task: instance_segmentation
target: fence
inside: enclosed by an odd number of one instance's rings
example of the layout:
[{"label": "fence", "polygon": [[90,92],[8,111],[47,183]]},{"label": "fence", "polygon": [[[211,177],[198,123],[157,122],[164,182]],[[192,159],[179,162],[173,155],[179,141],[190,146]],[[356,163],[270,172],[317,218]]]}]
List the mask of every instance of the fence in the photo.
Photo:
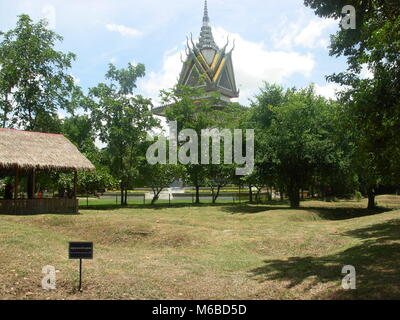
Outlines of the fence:
[{"label": "fence", "polygon": [[0,200],[0,214],[13,214],[17,215],[32,214],[55,213],[78,213],[78,199],[58,198],[46,198],[44,199],[27,199],[5,200]]},{"label": "fence", "polygon": [[[121,195],[118,193],[105,193],[95,198],[91,198],[82,196],[80,200],[80,206],[105,205],[117,205],[121,203]],[[170,204],[187,203],[195,203],[196,195],[193,191],[189,193],[181,193],[163,194],[161,198],[156,201],[156,203]],[[249,200],[249,196],[248,192],[221,192],[217,198],[216,203],[241,203]],[[128,204],[150,204],[152,200],[148,193],[127,193],[127,200]],[[253,197],[253,202],[260,203],[270,200],[271,198],[269,193],[262,193],[258,195],[254,192]],[[207,203],[212,202],[212,194],[207,192],[200,192],[199,194],[200,202]]]}]

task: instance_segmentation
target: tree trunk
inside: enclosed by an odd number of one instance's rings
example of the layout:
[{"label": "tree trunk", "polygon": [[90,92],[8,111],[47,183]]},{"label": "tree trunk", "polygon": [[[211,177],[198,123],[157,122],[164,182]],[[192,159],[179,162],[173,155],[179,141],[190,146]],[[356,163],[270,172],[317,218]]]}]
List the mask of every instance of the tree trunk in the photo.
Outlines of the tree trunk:
[{"label": "tree trunk", "polygon": [[216,193],[213,187],[212,190],[212,203],[215,204],[218,197],[219,197],[220,189],[222,187],[218,186],[217,189]]},{"label": "tree trunk", "polygon": [[253,201],[252,187],[253,186],[249,185],[249,202],[252,203]]},{"label": "tree trunk", "polygon": [[291,208],[298,208],[300,205],[299,189],[300,188],[295,186],[291,185],[293,186],[289,186],[288,194]]},{"label": "tree trunk", "polygon": [[195,202],[196,204],[200,204],[199,189],[199,185],[197,185],[195,186],[196,190],[196,198]]},{"label": "tree trunk", "polygon": [[368,192],[368,209],[374,209],[376,207],[375,204],[375,193],[373,188],[369,188],[367,194]]},{"label": "tree trunk", "polygon": [[121,206],[125,205],[124,204],[124,187],[122,182],[121,181],[120,188],[121,189],[120,192],[121,192],[120,199]]},{"label": "tree trunk", "polygon": [[128,205],[127,196],[128,198],[128,190],[126,187],[125,191],[124,204],[124,205]]},{"label": "tree trunk", "polygon": [[153,190],[153,193],[154,195],[152,199],[151,203],[153,206],[158,199],[159,199],[159,195],[162,190],[162,189],[158,190]]}]

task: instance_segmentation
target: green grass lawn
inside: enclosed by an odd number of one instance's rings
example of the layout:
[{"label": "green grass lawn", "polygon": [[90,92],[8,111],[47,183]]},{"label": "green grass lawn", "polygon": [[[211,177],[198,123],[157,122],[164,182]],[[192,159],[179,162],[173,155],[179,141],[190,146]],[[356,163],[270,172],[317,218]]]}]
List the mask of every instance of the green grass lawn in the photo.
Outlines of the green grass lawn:
[{"label": "green grass lawn", "polygon": [[[111,203],[96,206],[93,202],[88,210],[82,205],[80,215],[66,215],[0,216],[0,299],[333,299],[400,298],[400,209],[400,196],[380,196],[377,201],[381,207],[374,211],[365,210],[366,202],[347,201],[333,202],[307,201],[297,210],[290,209],[286,204],[250,205],[220,204],[216,206],[179,204],[173,206],[163,203],[154,206],[135,204],[127,208],[120,208]],[[77,292],[78,261],[67,259],[68,241],[94,241],[94,259],[83,261],[84,271],[83,292]],[[54,265],[58,271],[56,290],[47,292],[41,288],[42,268],[46,265]],[[341,270],[344,265],[353,265],[357,272],[357,289],[349,291],[341,288]]]}]

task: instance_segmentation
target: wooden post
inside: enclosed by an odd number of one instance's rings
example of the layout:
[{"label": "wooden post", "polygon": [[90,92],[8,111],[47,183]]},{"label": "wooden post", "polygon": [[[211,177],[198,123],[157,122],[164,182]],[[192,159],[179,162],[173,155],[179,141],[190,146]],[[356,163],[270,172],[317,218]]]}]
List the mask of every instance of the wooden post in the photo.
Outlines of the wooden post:
[{"label": "wooden post", "polygon": [[36,171],[35,167],[32,171],[32,196],[33,200],[35,197],[35,193],[36,189],[35,191],[36,179]]},{"label": "wooden post", "polygon": [[74,170],[74,174],[73,189],[73,198],[76,198],[77,192],[77,172],[78,171]]},{"label": "wooden post", "polygon": [[80,260],[79,263],[79,291],[82,291],[82,259],[78,259]]},{"label": "wooden post", "polygon": [[32,169],[28,171],[27,187],[27,191],[28,199],[34,199],[35,197],[35,168]]},{"label": "wooden post", "polygon": [[19,169],[17,166],[15,172],[14,190],[14,199],[17,199],[18,197],[19,180]]}]

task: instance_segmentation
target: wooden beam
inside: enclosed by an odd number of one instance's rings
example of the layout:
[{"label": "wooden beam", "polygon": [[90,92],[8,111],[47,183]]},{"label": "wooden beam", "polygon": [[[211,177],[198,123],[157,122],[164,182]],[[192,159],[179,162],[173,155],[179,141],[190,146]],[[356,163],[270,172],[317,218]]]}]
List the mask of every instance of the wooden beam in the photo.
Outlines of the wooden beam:
[{"label": "wooden beam", "polygon": [[76,198],[77,190],[77,172],[78,171],[74,170],[74,179],[73,184],[74,182],[73,187],[73,198]]},{"label": "wooden beam", "polygon": [[35,193],[36,177],[36,169],[34,169],[36,168],[32,169],[32,176],[31,180],[33,181],[31,181],[32,185],[32,199],[36,198],[35,197]]},{"label": "wooden beam", "polygon": [[28,199],[34,199],[35,197],[35,168],[28,170],[27,188]]},{"label": "wooden beam", "polygon": [[15,172],[14,189],[14,199],[17,199],[18,197],[19,181],[19,173],[20,175],[19,169],[20,168],[16,167]]}]

